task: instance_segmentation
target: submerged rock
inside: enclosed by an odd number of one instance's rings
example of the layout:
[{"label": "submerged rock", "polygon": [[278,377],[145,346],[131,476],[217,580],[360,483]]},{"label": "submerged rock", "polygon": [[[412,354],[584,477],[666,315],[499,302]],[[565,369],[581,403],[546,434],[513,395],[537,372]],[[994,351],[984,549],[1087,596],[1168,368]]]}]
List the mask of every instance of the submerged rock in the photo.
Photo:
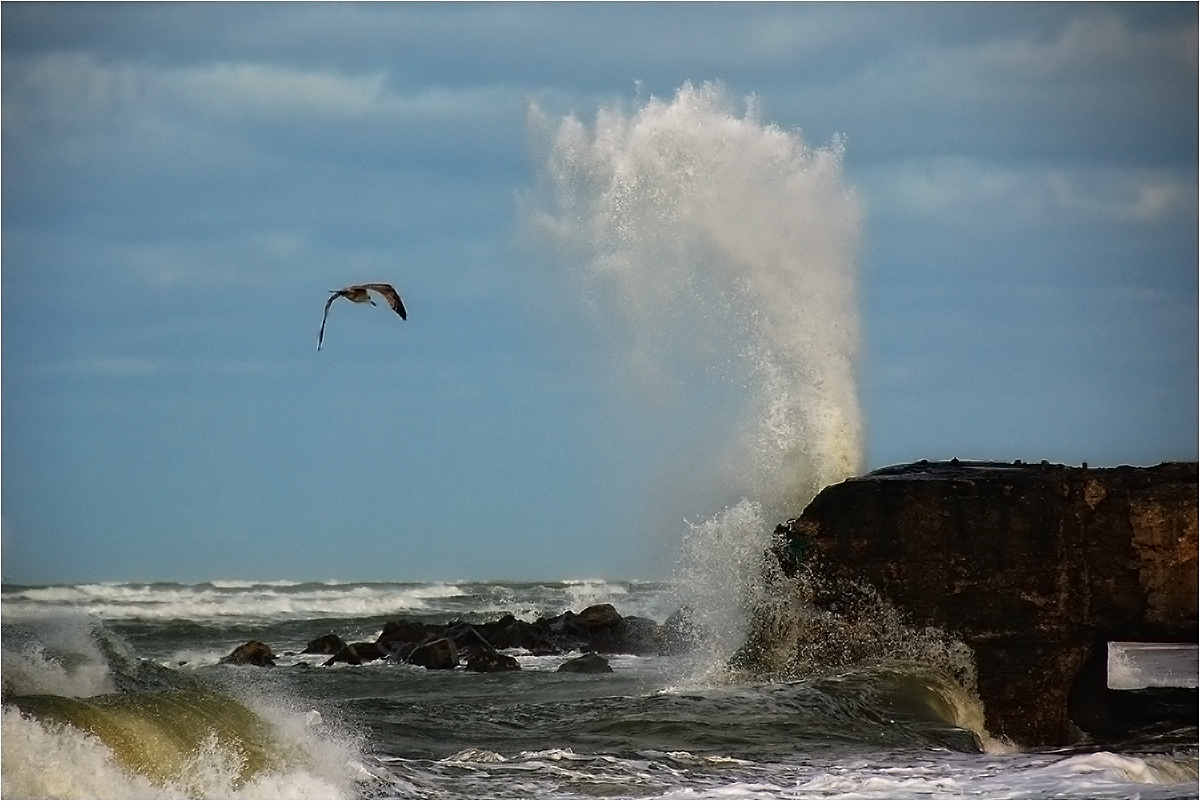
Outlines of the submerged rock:
[{"label": "submerged rock", "polygon": [[514,657],[494,651],[488,652],[477,652],[466,658],[465,665],[466,669],[475,672],[497,672],[517,670],[521,670],[520,664]]},{"label": "submerged rock", "polygon": [[607,659],[595,653],[590,653],[567,661],[560,665],[556,672],[581,673],[593,674],[614,672]]}]

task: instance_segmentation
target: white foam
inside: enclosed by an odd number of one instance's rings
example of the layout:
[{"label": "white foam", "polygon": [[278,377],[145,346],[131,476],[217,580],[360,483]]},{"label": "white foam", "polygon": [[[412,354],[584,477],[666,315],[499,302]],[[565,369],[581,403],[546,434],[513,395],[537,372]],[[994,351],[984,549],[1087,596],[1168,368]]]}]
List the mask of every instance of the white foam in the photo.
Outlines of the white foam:
[{"label": "white foam", "polygon": [[427,609],[431,600],[462,595],[462,588],[452,584],[404,585],[312,585],[281,582],[264,583],[216,582],[199,585],[90,584],[25,589],[5,594],[2,614],[7,622],[42,617],[48,609],[67,607],[109,620],[128,619],[168,620],[291,619],[314,617],[360,617],[383,616]]},{"label": "white foam", "polygon": [[6,632],[0,659],[5,694],[48,694],[75,697],[85,697],[114,691],[108,662],[96,642],[94,633],[97,623],[90,615],[64,610],[57,610],[39,618],[36,638],[26,638],[18,632]]},{"label": "white foam", "polygon": [[1195,781],[1197,777],[1197,767],[1195,758],[1187,761],[1165,757],[1142,757],[1122,755],[1106,751],[1069,757],[1049,767],[1045,771],[1056,774],[1072,774],[1087,778],[1094,784],[1110,783],[1115,784],[1175,784],[1187,781]]},{"label": "white foam", "polygon": [[1108,648],[1108,665],[1107,686],[1112,689],[1129,690],[1153,687],[1197,687],[1200,682],[1198,670],[1198,650],[1195,644],[1167,643],[1111,642]]},{"label": "white foam", "polygon": [[72,728],[45,724],[23,715],[17,710],[4,707],[0,727],[0,795],[7,798],[163,798],[162,790],[144,777],[129,773],[119,767],[110,750],[94,737]]},{"label": "white foam", "polygon": [[322,725],[319,713],[296,714],[258,704],[256,711],[267,719],[279,744],[280,767],[264,769],[242,782],[243,756],[220,746],[214,734],[187,758],[170,780],[161,783],[124,768],[110,749],[100,740],[73,727],[43,722],[9,707],[4,707],[0,747],[2,754],[2,796],[6,798],[218,798],[279,799],[302,798],[330,799],[355,797],[354,780],[364,773],[353,745],[318,733]]}]

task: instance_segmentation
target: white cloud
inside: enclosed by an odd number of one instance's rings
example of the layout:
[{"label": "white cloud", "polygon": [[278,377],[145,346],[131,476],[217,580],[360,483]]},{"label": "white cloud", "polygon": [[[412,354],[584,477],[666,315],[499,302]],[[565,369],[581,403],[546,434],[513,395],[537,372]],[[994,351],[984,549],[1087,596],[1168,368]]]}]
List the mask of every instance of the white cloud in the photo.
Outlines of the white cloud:
[{"label": "white cloud", "polygon": [[1059,223],[1078,221],[1133,223],[1156,223],[1196,214],[1196,181],[1187,182],[1178,172],[1150,168],[1058,167],[1001,164],[963,157],[906,160],[863,172],[862,185],[871,211],[907,218],[917,218],[955,226],[966,220],[1005,220],[1023,225],[1049,219]]},{"label": "white cloud", "polygon": [[102,356],[72,361],[58,365],[62,372],[118,378],[142,377],[159,372],[163,366],[161,360],[131,356]]},{"label": "white cloud", "polygon": [[103,64],[83,54],[54,53],[28,59],[5,59],[5,126],[38,124],[60,127],[84,127],[102,118],[147,114],[190,117],[194,120],[356,120],[378,118],[393,120],[482,116],[495,110],[497,100],[510,104],[520,99],[519,91],[503,87],[474,87],[463,89],[427,85],[408,95],[393,92],[382,70],[356,75],[325,69],[307,70],[267,63],[217,63],[181,68],[162,68],[141,64]]},{"label": "white cloud", "polygon": [[233,64],[218,63],[201,67],[155,73],[154,80],[163,95],[180,97],[185,103],[217,116],[231,115],[270,116],[280,115],[354,117],[378,113],[383,104],[385,77],[380,73],[350,77],[327,71],[301,71],[276,65],[247,63]]}]

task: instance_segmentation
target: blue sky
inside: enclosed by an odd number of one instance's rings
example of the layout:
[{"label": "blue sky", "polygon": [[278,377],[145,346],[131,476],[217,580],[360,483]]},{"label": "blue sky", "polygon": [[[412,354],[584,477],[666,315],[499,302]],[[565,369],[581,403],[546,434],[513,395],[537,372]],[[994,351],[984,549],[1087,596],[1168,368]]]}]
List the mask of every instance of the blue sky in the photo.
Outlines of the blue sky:
[{"label": "blue sky", "polygon": [[[119,580],[651,577],[668,575],[683,519],[701,519],[736,499],[707,465],[725,451],[720,391],[658,394],[623,368],[612,320],[590,312],[571,265],[530,244],[521,209],[546,165],[528,126],[531,102],[554,119],[674,97],[683,85],[717,80],[736,104],[752,96],[758,118],[820,148],[841,136],[843,176],[863,210],[856,263],[865,469],[926,458],[1042,459],[1099,465],[1197,458],[1197,10],[1196,4],[299,4],[3,4],[2,521],[4,581],[32,583]],[[328,290],[372,279],[396,283],[411,316],[335,302],[321,353],[314,344]]]}]

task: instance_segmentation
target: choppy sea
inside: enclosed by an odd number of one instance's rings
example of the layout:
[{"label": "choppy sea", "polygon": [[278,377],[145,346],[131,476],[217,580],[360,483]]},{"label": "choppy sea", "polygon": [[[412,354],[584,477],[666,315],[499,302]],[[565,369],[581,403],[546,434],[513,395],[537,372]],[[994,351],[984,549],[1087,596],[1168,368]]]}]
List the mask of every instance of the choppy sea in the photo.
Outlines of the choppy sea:
[{"label": "choppy sea", "polygon": [[[195,585],[134,583],[2,588],[3,797],[477,798],[1197,798],[1197,728],[1158,729],[1125,741],[1029,752],[1002,745],[964,723],[971,698],[951,689],[925,665],[887,662],[781,680],[731,674],[711,649],[680,656],[611,656],[612,673],[590,675],[556,672],[570,654],[539,656],[512,650],[522,670],[497,673],[435,671],[400,663],[322,666],[327,657],[300,654],[307,642],[332,631],[348,642],[374,639],[388,620],[485,622],[509,613],[527,621],[610,602],[620,613],[664,621],[680,604],[670,583],[589,580],[536,582],[370,583],[213,582]],[[1131,649],[1112,662],[1111,686],[1148,686],[1159,680],[1195,685],[1195,649]],[[279,657],[275,668],[221,665],[219,659],[248,639],[266,642]]]}]

